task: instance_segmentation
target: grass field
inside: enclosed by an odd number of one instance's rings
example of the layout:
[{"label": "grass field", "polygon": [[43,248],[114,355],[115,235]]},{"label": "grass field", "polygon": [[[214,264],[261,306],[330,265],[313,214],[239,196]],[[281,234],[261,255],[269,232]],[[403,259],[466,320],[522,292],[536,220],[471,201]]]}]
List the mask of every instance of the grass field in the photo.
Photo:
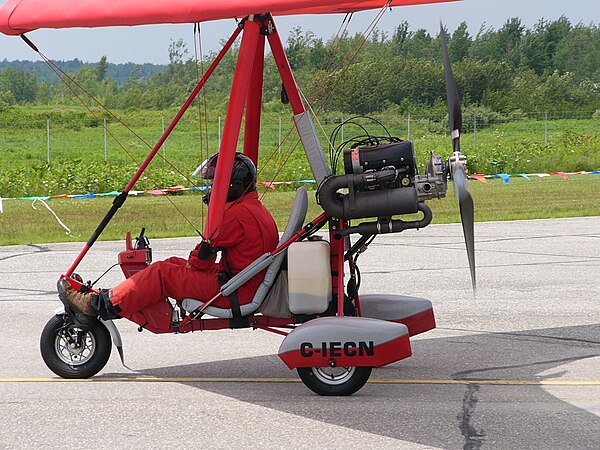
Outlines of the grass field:
[{"label": "grass field", "polygon": [[[79,108],[52,113],[49,135],[44,117],[52,112],[49,107],[30,107],[22,112],[26,117],[9,123],[0,123],[0,195],[7,197],[39,195],[56,195],[64,193],[103,192],[121,189],[131,174],[136,163],[140,163],[161,134],[163,122],[167,125],[175,111],[120,111],[115,114],[123,118],[142,139],[136,136],[109,117],[106,142],[102,116],[96,119]],[[506,123],[488,123],[474,134],[472,124],[465,126],[462,141],[463,152],[468,155],[469,173],[532,173],[562,171],[568,172],[600,170],[600,118],[583,119],[523,120]],[[197,110],[191,109],[169,138],[150,168],[149,177],[154,178],[161,188],[179,184],[190,185],[189,175],[207,155],[217,151],[219,139],[219,118],[224,119],[224,111],[211,111],[207,123],[208,137],[199,138],[205,123],[199,123]],[[312,178],[296,134],[292,129],[291,112],[272,111],[267,107],[263,114],[260,152],[263,163],[260,179],[285,181]],[[417,161],[420,168],[425,167],[431,150],[447,158],[451,151],[443,118],[412,117],[410,124],[410,138],[414,142]],[[328,138],[343,117],[329,112],[315,123],[324,148],[328,149]],[[406,138],[409,134],[407,116],[376,116],[388,129],[391,135]],[[346,125],[335,144],[365,132],[354,125]],[[371,134],[385,135],[385,130],[365,120]],[[142,179],[138,189],[156,188],[150,180]],[[161,159],[165,155],[168,163]]]},{"label": "grass field", "polygon": [[[558,176],[531,179],[513,178],[509,186],[497,179],[489,180],[487,184],[472,180],[468,184],[475,203],[475,221],[515,220],[600,215],[600,175],[575,175],[567,181]],[[0,216],[0,245],[33,244],[61,242],[86,241],[95,229],[112,204],[112,197],[86,199],[53,199],[47,202],[57,216],[72,232],[68,236],[51,212],[40,202],[9,200],[4,202],[4,211]],[[194,227],[201,230],[204,212],[198,192],[164,196],[131,196],[120,210],[101,236],[101,240],[122,240],[129,229],[135,234],[144,226],[150,238],[189,236],[197,235]],[[264,202],[274,215],[281,230],[285,224],[294,193],[274,190],[267,193],[264,198]],[[450,185],[447,198],[428,202],[434,213],[433,223],[445,223],[458,222],[460,218]],[[321,211],[314,199],[314,191],[309,191],[309,219],[316,217]],[[181,213],[176,212],[173,203]]]},{"label": "grass field", "polygon": [[[138,133],[142,141],[108,116],[108,131],[104,140],[104,114],[96,119],[80,108],[53,110],[49,107],[28,107],[13,111],[14,121],[0,124],[0,195],[4,197],[40,196],[121,190],[136,168],[132,159],[139,163],[147,155],[149,147],[155,142],[175,111],[126,111],[116,112]],[[523,120],[507,123],[487,123],[483,128],[464,130],[461,147],[468,158],[469,173],[528,173],[592,171],[600,169],[600,118],[581,119]],[[600,175],[572,176],[568,182],[557,176],[531,179],[513,178],[509,186],[495,178],[486,185],[474,180],[469,183],[476,205],[476,221],[486,221],[600,215]],[[73,231],[68,236],[52,213],[40,202],[4,200],[4,213],[0,215],[0,245],[23,244],[87,240],[110,206],[112,197],[85,200],[55,199],[47,202],[53,212]],[[165,197],[131,196],[101,237],[108,240],[122,239],[127,230],[137,231],[145,226],[150,237],[192,236],[203,227],[203,213],[198,193],[186,193]],[[219,117],[224,117],[224,111],[212,111],[207,123],[208,139],[199,140],[201,127],[196,110],[191,109],[158,154],[169,161],[157,157],[134,189],[153,189],[179,185],[190,186],[194,184],[188,177],[206,155],[215,151],[219,140]],[[259,180],[289,181],[313,178],[292,125],[290,113],[265,104],[261,132],[261,160]],[[447,158],[451,150],[443,119],[413,117],[410,123],[410,138],[414,143],[418,166],[423,170],[431,150]],[[265,197],[265,202],[275,215],[280,227],[284,225],[293,197],[293,186],[282,186]],[[458,222],[459,217],[451,187],[448,199],[428,202],[434,212],[434,223]],[[409,135],[407,116],[376,117],[386,125],[391,135],[405,138]],[[329,148],[327,138],[344,117],[327,114],[315,123],[325,149]],[[346,125],[335,144],[365,132],[356,125]],[[386,131],[371,123],[369,133],[385,136]],[[311,193],[311,218],[320,213]],[[46,127],[50,119],[50,135]]]}]

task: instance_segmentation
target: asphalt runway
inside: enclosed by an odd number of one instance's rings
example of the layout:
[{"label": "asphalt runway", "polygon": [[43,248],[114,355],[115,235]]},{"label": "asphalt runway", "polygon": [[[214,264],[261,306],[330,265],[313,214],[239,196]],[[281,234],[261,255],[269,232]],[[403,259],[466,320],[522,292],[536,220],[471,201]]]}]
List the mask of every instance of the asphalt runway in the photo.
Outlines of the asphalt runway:
[{"label": "asphalt runway", "polygon": [[[439,328],[412,339],[413,357],[374,371],[367,386],[351,397],[329,398],[313,395],[276,356],[282,337],[262,331],[243,330],[157,336],[147,332],[138,333],[134,323],[116,321],[123,338],[127,369],[122,366],[115,350],[106,368],[90,381],[65,381],[55,377],[45,366],[39,354],[39,336],[44,325],[59,305],[55,288],[57,278],[73,263],[82,243],[0,247],[0,422],[0,448],[167,448],[393,448],[596,449],[600,447],[600,217],[585,218],[476,224],[477,295],[473,297],[460,225],[432,225],[422,230],[379,237],[358,260],[363,277],[362,293],[388,292],[432,299]],[[97,243],[77,270],[87,279],[95,279],[114,263],[124,242]],[[147,228],[156,260],[173,255],[186,256],[195,239],[152,240],[151,225]],[[97,284],[107,288],[123,279],[117,266]]]}]

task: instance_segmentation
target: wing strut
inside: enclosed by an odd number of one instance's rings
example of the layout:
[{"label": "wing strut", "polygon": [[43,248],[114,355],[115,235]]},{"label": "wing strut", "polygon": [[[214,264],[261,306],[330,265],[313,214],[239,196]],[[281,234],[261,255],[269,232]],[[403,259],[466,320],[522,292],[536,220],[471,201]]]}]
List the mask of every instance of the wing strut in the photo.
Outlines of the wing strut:
[{"label": "wing strut", "polygon": [[261,116],[263,85],[264,61],[264,56],[265,36],[261,33],[258,39],[257,47],[250,84],[250,88],[246,103],[246,114],[244,130],[244,152],[255,164],[258,168],[258,156]]},{"label": "wing strut", "polygon": [[251,16],[242,23],[244,31],[241,42],[226,115],[219,155],[217,162],[205,229],[205,235],[209,240],[216,237],[223,218],[224,210],[241,127],[241,123],[244,115],[244,109],[250,89],[250,82],[253,72],[253,66],[259,44],[260,26]]},{"label": "wing strut", "polygon": [[217,164],[204,232],[204,237],[209,240],[216,236],[223,218],[231,172],[240,135],[242,122],[245,114],[244,145],[244,152],[254,161],[258,162],[259,133],[261,116],[265,39],[265,35],[269,44],[292,108],[297,128],[315,178],[319,182],[331,174],[330,170],[310,116],[304,106],[281,41],[270,14],[249,16],[241,22],[163,134],[120,195],[115,200],[111,208],[65,275],[69,278],[117,211],[125,201],[130,191],[148,166],[176,125],[195,99],[199,92],[240,33],[242,37],[232,85]]},{"label": "wing strut", "polygon": [[204,85],[234,42],[241,31],[238,27],[236,29],[194,89],[153,148],[119,196],[116,197],[110,209],[77,257],[65,274],[66,277],[70,277],[74,272],[81,261],[98,238],[115,214],[125,201],[129,193],[142,174],[146,169],[163,144],[194,100]]},{"label": "wing strut", "polygon": [[244,153],[256,162],[258,157],[259,133],[264,61],[264,37],[266,36],[294,115],[296,126],[313,172],[318,184],[331,173],[310,116],[303,103],[279,35],[276,30],[272,17],[267,14],[263,15],[250,16],[240,24],[244,31],[232,86],[215,175],[204,235],[211,239],[216,236],[223,217],[231,171],[240,134],[241,125],[245,107],[246,118],[244,134]]}]

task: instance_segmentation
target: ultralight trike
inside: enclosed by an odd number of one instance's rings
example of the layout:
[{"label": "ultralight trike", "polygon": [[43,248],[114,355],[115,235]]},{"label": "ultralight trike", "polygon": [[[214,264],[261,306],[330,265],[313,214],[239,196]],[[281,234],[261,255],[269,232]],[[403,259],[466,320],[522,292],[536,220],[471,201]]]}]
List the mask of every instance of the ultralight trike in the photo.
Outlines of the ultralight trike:
[{"label": "ultralight trike", "polygon": [[[427,227],[433,215],[424,201],[445,196],[448,176],[452,177],[457,188],[472,275],[474,280],[473,233],[473,203],[466,189],[466,161],[459,148],[460,110],[446,50],[446,67],[454,154],[447,162],[432,153],[425,175],[418,174],[412,143],[395,138],[352,147],[343,151],[344,175],[332,173],[318,138],[311,118],[302,101],[271,15],[251,15],[242,21],[156,145],[120,195],[70,268],[62,275],[77,291],[94,288],[75,273],[77,266],[125,200],[128,194],[237,36],[243,31],[204,234],[208,237],[221,223],[228,185],[242,122],[245,117],[244,153],[257,163],[264,59],[264,44],[268,41],[283,83],[282,99],[290,103],[299,135],[317,184],[317,201],[324,212],[306,224],[308,197],[305,188],[298,189],[287,225],[276,250],[260,257],[222,286],[219,296],[229,297],[246,281],[266,269],[266,275],[251,303],[224,309],[212,305],[193,299],[167,300],[130,317],[138,326],[154,333],[184,333],[195,331],[247,328],[266,330],[285,336],[279,350],[279,356],[290,369],[296,369],[303,383],[320,395],[349,395],[361,389],[373,369],[411,356],[410,337],[436,327],[430,300],[387,294],[359,295],[360,273],[356,266],[356,259],[377,235]],[[99,372],[109,359],[112,341],[123,355],[119,331],[111,321],[85,320],[66,305],[46,325],[41,338],[42,357],[50,369],[64,378],[88,378]],[[151,250],[143,232],[133,245],[128,235],[125,250],[119,254],[119,263],[126,277],[151,263]],[[420,213],[421,219],[404,221],[393,216]],[[327,224],[328,232],[317,234]],[[360,237],[351,243],[351,234]]]}]

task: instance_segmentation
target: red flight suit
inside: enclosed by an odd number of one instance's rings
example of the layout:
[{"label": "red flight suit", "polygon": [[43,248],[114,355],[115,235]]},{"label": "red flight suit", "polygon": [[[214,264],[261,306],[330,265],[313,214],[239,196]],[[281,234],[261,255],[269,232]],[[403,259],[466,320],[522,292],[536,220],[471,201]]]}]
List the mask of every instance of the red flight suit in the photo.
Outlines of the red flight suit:
[{"label": "red flight suit", "polygon": [[[221,249],[221,258],[217,264],[215,255],[210,259],[202,260],[197,257],[199,244],[191,251],[188,259],[174,257],[154,263],[124,281],[112,289],[110,300],[113,306],[120,308],[120,317],[126,317],[162,301],[167,297],[179,300],[186,298],[194,298],[205,302],[214,297],[220,290],[218,272],[238,273],[261,255],[274,250],[278,243],[278,231],[274,220],[269,212],[258,199],[258,192],[252,191],[225,205],[223,221],[215,238],[211,240],[211,246]],[[250,303],[264,276],[265,270],[251,279],[237,290],[240,304]],[[229,299],[221,297],[210,305],[225,308],[230,308]]]}]

